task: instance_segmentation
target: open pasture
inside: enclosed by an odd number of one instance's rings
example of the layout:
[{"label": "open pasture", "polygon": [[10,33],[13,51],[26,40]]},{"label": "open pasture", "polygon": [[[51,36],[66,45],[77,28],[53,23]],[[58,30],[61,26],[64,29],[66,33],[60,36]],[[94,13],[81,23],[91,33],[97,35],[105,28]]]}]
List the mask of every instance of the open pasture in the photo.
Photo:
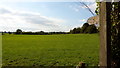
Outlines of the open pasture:
[{"label": "open pasture", "polygon": [[2,46],[3,51],[2,49],[3,57],[3,66],[74,66],[78,65],[78,63],[82,61],[91,66],[96,66],[98,64],[99,58],[99,38],[98,34],[68,34],[64,35],[65,34],[61,35],[3,35],[2,37],[2,41],[3,45]]}]

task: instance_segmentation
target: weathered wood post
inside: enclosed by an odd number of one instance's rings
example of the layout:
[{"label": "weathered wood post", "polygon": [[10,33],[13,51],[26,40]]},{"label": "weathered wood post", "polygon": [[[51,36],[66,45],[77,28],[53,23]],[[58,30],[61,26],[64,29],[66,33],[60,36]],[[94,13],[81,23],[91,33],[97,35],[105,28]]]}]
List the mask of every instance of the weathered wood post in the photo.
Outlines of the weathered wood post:
[{"label": "weathered wood post", "polygon": [[111,59],[110,61],[111,57],[110,59],[111,53],[111,51],[110,53],[111,49],[111,45],[110,47],[111,43],[111,34],[110,36],[111,32],[111,15],[110,17],[111,9],[111,2],[101,2],[100,7],[100,56],[99,61],[100,67],[105,68],[110,68],[111,66]]}]

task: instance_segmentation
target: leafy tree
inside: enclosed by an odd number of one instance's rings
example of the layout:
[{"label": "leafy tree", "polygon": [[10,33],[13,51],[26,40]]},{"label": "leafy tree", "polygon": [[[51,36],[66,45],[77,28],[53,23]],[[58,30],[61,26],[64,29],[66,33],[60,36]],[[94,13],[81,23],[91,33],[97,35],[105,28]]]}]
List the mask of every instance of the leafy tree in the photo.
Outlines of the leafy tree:
[{"label": "leafy tree", "polygon": [[12,34],[13,33],[9,31],[8,34]]},{"label": "leafy tree", "polygon": [[4,35],[4,32],[2,32],[2,35]]},{"label": "leafy tree", "polygon": [[72,34],[76,34],[80,33],[81,29],[80,27],[76,28],[72,29],[74,30],[70,30],[71,35]]},{"label": "leafy tree", "polygon": [[17,29],[16,32],[16,34],[22,34],[22,30],[21,29]]},{"label": "leafy tree", "polygon": [[73,30],[73,34],[76,34],[76,30],[78,29],[74,28]]},{"label": "leafy tree", "polygon": [[76,30],[78,29],[74,28],[73,30],[70,30],[70,34],[76,34]]},{"label": "leafy tree", "polygon": [[5,30],[4,33],[7,33]]},{"label": "leafy tree", "polygon": [[89,34],[93,33],[97,33],[98,31],[95,25],[93,24],[94,25],[89,25],[84,33],[91,33]]},{"label": "leafy tree", "polygon": [[35,33],[31,32],[22,32],[22,34],[34,35],[33,34]]},{"label": "leafy tree", "polygon": [[81,29],[81,33],[84,33],[89,25],[88,23],[84,23]]},{"label": "leafy tree", "polygon": [[44,31],[40,31],[40,33],[39,31],[40,35],[44,35],[45,34]]},{"label": "leafy tree", "polygon": [[99,15],[99,11],[100,5],[101,2],[97,2],[97,6],[95,12],[98,16]]},{"label": "leafy tree", "polygon": [[[114,2],[112,3],[112,7],[111,11],[112,9],[111,16],[111,23],[112,21],[111,26],[111,48],[112,52],[111,50],[112,58],[112,62],[114,62],[113,66],[114,65],[116,65],[116,68],[119,68],[120,61],[119,57],[120,59],[120,9],[119,11],[120,7],[120,2]],[[113,8],[113,6],[114,6],[114,7]],[[115,10],[112,10],[113,9]]]},{"label": "leafy tree", "polygon": [[81,29],[79,26],[76,30],[76,33],[80,33]]},{"label": "leafy tree", "polygon": [[70,34],[73,34],[73,30],[70,30]]}]

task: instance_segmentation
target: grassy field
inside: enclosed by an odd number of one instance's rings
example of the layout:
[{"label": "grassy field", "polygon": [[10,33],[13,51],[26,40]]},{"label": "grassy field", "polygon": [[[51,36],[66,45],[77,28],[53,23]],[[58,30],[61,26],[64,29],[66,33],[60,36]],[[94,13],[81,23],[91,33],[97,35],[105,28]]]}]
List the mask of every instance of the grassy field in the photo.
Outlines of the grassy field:
[{"label": "grassy field", "polygon": [[82,61],[91,66],[96,66],[98,64],[99,58],[99,38],[98,34],[69,34],[67,35],[5,35],[1,36],[3,37],[2,44],[3,42],[3,66],[74,66],[78,65],[78,63]]}]

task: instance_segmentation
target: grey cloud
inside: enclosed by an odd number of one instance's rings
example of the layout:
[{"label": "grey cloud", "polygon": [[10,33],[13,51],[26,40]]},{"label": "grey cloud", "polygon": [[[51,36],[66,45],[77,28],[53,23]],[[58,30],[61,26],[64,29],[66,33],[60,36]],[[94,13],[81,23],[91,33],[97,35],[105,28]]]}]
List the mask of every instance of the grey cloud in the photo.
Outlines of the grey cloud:
[{"label": "grey cloud", "polygon": [[[19,27],[29,29],[27,28],[31,29],[30,28],[34,30],[38,30],[42,29],[40,30],[51,31],[59,30],[63,29],[59,27],[61,27],[61,25],[57,23],[64,21],[59,19],[54,18],[46,17],[48,16],[43,16],[38,13],[26,12],[22,12],[18,11],[20,12],[14,11],[13,10],[11,11],[8,9],[0,8],[0,18],[2,21],[2,23],[8,23],[6,24],[4,24],[5,26],[10,27],[12,26],[13,28],[16,27],[14,28],[18,28]],[[8,26],[6,25],[9,24],[11,25]],[[14,27],[12,25],[16,25]],[[3,15],[6,14],[8,15]],[[2,25],[3,26],[3,24]]]},{"label": "grey cloud", "polygon": [[39,25],[50,26],[58,26],[52,23],[54,22],[52,21],[42,17],[39,15],[27,14],[24,15],[24,14],[21,15],[25,17],[24,18],[27,22],[32,23]]},{"label": "grey cloud", "polygon": [[4,8],[0,8],[0,14],[11,13],[12,13],[12,12]]},{"label": "grey cloud", "polygon": [[[6,13],[10,14],[14,16],[18,16],[25,20],[26,22],[39,25],[48,26],[55,26],[53,27],[58,26],[52,23],[55,21],[49,20],[47,19],[42,17],[40,14],[36,14],[24,12],[20,13],[22,12],[12,12],[9,10],[4,8],[0,8],[0,14],[6,14]],[[7,19],[8,19],[8,18],[7,17]],[[9,19],[10,19],[10,18],[9,17]]]}]

